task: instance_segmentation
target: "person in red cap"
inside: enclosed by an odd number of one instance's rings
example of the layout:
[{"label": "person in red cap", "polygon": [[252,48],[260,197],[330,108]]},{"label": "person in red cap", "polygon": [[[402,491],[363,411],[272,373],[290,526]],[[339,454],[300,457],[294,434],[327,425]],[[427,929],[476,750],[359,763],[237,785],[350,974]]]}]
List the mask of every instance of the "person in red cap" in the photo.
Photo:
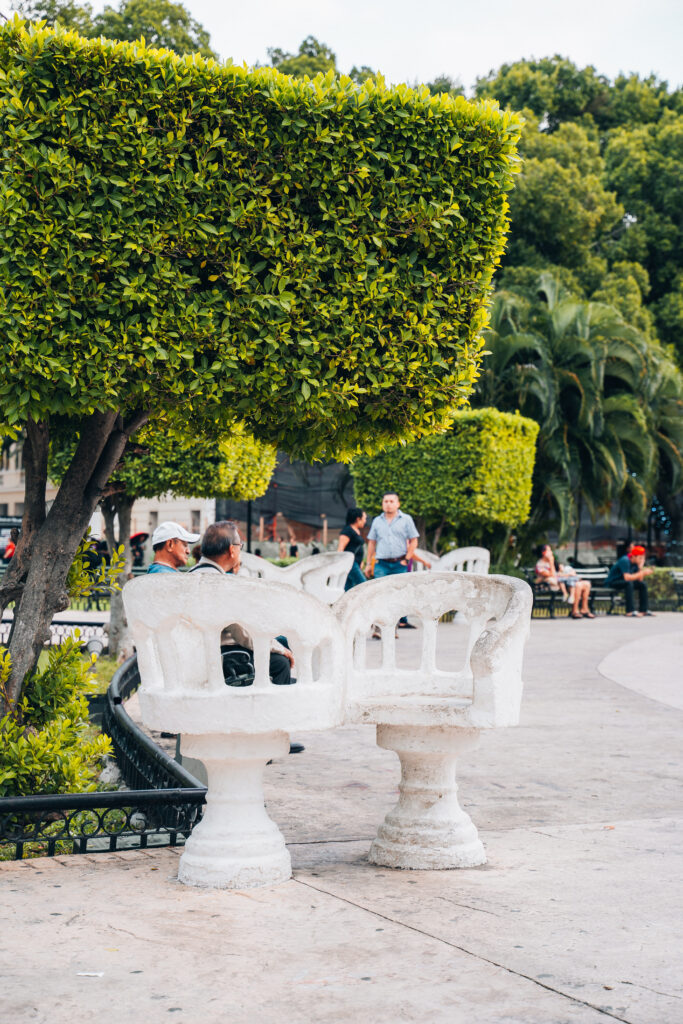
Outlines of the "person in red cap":
[{"label": "person in red cap", "polygon": [[[622,554],[612,566],[605,582],[609,586],[624,590],[626,609],[627,616],[634,617],[651,616],[648,606],[648,591],[645,577],[651,575],[653,570],[649,567],[645,567],[645,548],[639,545],[633,545],[628,553]],[[634,610],[634,593],[637,589],[639,597],[639,613]]]}]

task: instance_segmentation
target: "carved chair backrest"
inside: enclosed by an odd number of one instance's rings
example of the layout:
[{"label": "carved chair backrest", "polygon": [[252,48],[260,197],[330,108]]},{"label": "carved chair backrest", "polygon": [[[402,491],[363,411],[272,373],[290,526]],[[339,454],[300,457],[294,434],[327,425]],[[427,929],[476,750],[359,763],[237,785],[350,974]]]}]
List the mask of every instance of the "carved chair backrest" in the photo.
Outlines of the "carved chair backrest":
[{"label": "carved chair backrest", "polygon": [[[470,697],[472,701],[471,721],[486,725],[513,724],[518,717],[521,698],[521,665],[524,642],[528,632],[532,599],[531,590],[524,581],[502,576],[480,576],[472,573],[430,572],[385,577],[349,591],[334,607],[346,639],[347,683],[347,706],[366,697],[391,699],[404,698]],[[436,666],[437,626],[441,617],[450,610],[458,611],[468,631],[464,663],[445,669]],[[422,641],[418,667],[397,667],[394,626],[402,614],[422,621]],[[382,663],[376,668],[367,666],[365,638],[374,623],[382,630]]]},{"label": "carved chair backrest", "polygon": [[[432,570],[445,571],[469,572],[483,575],[488,574],[490,565],[490,551],[482,547],[473,546],[454,549],[439,557],[430,552],[418,549],[417,554],[428,561]],[[417,561],[414,567],[419,571],[424,571],[424,566]]]},{"label": "carved chair backrest", "polygon": [[311,594],[326,604],[332,604],[343,594],[345,582],[353,563],[353,555],[349,552],[325,552],[301,559],[285,567],[276,566],[264,559],[249,553],[242,553],[240,576],[248,576],[285,583]]},{"label": "carved chair backrest", "polygon": [[[311,698],[341,707],[344,687],[343,642],[338,620],[326,606],[307,593],[277,582],[206,573],[145,576],[130,581],[123,589],[124,606],[137,649],[142,684],[140,694],[153,692],[205,698],[211,694],[222,702],[274,698],[281,702],[303,707]],[[254,663],[254,683],[248,687],[226,687],[223,676],[220,643],[222,629],[236,623],[250,636]],[[280,686],[273,684],[268,673],[272,638],[285,634],[295,658],[296,685]]]}]

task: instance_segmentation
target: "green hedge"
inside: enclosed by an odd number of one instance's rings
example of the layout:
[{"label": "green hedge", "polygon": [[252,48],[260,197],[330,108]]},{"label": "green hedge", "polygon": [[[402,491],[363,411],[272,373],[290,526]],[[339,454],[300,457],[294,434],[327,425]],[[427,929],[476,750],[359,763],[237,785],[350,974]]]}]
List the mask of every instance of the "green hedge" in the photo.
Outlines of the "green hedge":
[{"label": "green hedge", "polygon": [[681,568],[657,567],[653,567],[653,574],[646,579],[649,597],[653,603],[676,601],[676,594],[674,580],[672,574],[673,571],[683,571]]},{"label": "green hedge", "polygon": [[538,424],[517,414],[503,413],[493,409],[458,412],[452,428],[448,433],[393,448],[377,455],[357,458],[352,465],[356,501],[373,514],[381,509],[382,494],[389,490],[396,490],[406,511],[427,523],[443,519],[458,527],[468,528],[497,523],[514,526],[528,518]]},{"label": "green hedge", "polygon": [[[33,674],[26,684],[23,698],[13,713],[0,717],[0,797],[33,795],[39,793],[73,793],[95,790],[103,756],[112,753],[111,739],[102,735],[93,735],[89,724],[86,694],[91,688],[86,662],[76,639],[68,638],[60,646],[50,648],[43,668]],[[4,686],[9,675],[10,661],[8,653],[0,648],[0,686]]]},{"label": "green hedge", "polygon": [[347,78],[291,79],[271,69],[252,70],[128,44],[86,39],[60,30],[37,29],[15,20],[0,29],[0,330],[5,348],[0,370],[1,419],[12,426],[58,414],[76,418],[96,408],[181,407],[198,418],[239,417],[257,437],[307,454],[353,453],[370,434],[372,444],[417,436],[444,424],[469,393],[478,365],[490,278],[503,250],[519,123],[496,106],[368,81],[360,88]]}]

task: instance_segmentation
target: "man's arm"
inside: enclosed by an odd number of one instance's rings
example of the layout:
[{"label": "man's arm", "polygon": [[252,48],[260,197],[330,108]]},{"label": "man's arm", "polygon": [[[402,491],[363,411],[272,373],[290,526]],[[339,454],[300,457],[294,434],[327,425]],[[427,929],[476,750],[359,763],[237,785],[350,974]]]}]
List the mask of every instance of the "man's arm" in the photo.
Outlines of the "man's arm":
[{"label": "man's arm", "polygon": [[367,550],[367,564],[365,572],[366,576],[370,577],[370,576],[374,575],[374,568],[376,545],[376,541],[373,539],[368,539]]},{"label": "man's arm", "polygon": [[651,567],[643,567],[643,568],[633,573],[623,573],[624,580],[628,582],[642,580],[645,576],[649,576],[652,572]]},{"label": "man's arm", "polygon": [[410,561],[417,547],[419,537],[410,538],[407,542],[407,549],[405,557],[405,561]]}]

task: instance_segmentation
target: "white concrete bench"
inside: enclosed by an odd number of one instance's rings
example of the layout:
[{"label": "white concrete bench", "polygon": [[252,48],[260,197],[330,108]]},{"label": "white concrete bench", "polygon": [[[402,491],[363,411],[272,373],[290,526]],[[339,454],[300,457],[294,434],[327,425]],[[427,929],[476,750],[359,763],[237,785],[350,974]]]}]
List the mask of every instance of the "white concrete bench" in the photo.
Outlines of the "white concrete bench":
[{"label": "white concrete bench", "polygon": [[[456,548],[439,557],[430,552],[420,549],[416,552],[419,556],[429,563],[431,571],[448,571],[469,572],[483,575],[488,574],[490,565],[490,550],[472,545],[471,547]],[[424,571],[425,567],[421,563],[415,562],[416,571]]]},{"label": "white concrete bench", "polygon": [[[531,611],[531,589],[519,579],[451,572],[430,572],[381,578],[350,590],[331,608],[316,597],[279,582],[210,574],[154,575],[131,580],[123,590],[125,609],[137,648],[142,685],[139,691],[142,719],[153,729],[182,733],[184,753],[205,763],[208,776],[207,813],[188,841],[180,863],[179,879],[187,884],[240,888],[271,884],[291,877],[291,862],[282,837],[263,807],[262,773],[265,762],[288,752],[290,731],[328,729],[344,721],[375,723],[379,745],[397,752],[403,768],[399,803],[382,824],[369,856],[375,863],[408,868],[445,868],[483,864],[485,855],[474,824],[457,803],[455,758],[476,743],[480,730],[517,724],[522,690],[521,664]],[[220,652],[221,630],[238,623],[253,640],[255,678],[251,687],[226,686]],[[438,622],[445,611],[456,609],[461,615],[464,630],[461,662],[441,668],[437,663]],[[394,625],[403,613],[421,620],[423,629],[417,667],[397,667]],[[269,678],[271,637],[286,634],[296,660],[296,684],[277,687]],[[366,661],[366,637],[374,622],[382,631],[381,663],[373,668]]]},{"label": "white concrete bench", "polygon": [[[370,850],[371,862],[402,868],[446,868],[478,865],[485,862],[485,853],[473,822],[458,804],[455,771],[456,757],[477,743],[480,730],[514,725],[518,723],[522,691],[522,657],[531,615],[532,593],[525,581],[501,576],[479,576],[471,573],[433,572],[381,578],[349,591],[334,607],[345,634],[347,671],[346,722],[376,724],[378,744],[399,754],[402,773],[399,802],[386,818]],[[447,669],[437,667],[437,628],[440,617],[452,608],[460,612],[468,631],[464,661]],[[394,624],[404,613],[421,620],[423,628],[419,665],[411,669],[396,666]],[[383,648],[378,668],[367,667],[365,636],[373,623],[380,624]]]},{"label": "white concrete bench", "polygon": [[333,604],[344,592],[345,582],[353,563],[353,554],[349,552],[326,552],[306,557],[284,567],[274,565],[270,562],[253,554],[244,552],[241,557],[240,576],[257,578],[284,583],[313,595],[326,604]]},{"label": "white concrete bench", "polygon": [[[262,778],[266,762],[289,752],[289,731],[328,729],[341,723],[345,680],[343,642],[339,622],[327,606],[315,597],[286,585],[225,575],[193,573],[143,576],[128,583],[123,590],[124,607],[137,649],[141,680],[139,692],[141,714],[148,728],[183,734],[183,752],[205,763],[208,776],[207,808],[203,818],[188,840],[180,862],[179,879],[187,884],[237,888],[271,884],[291,877],[291,861],[282,836],[265,811]],[[221,630],[238,623],[253,640],[254,680],[252,686],[232,687],[224,682],[220,645]],[[269,672],[271,638],[284,633],[295,658],[296,683],[282,686],[271,683]]]}]

